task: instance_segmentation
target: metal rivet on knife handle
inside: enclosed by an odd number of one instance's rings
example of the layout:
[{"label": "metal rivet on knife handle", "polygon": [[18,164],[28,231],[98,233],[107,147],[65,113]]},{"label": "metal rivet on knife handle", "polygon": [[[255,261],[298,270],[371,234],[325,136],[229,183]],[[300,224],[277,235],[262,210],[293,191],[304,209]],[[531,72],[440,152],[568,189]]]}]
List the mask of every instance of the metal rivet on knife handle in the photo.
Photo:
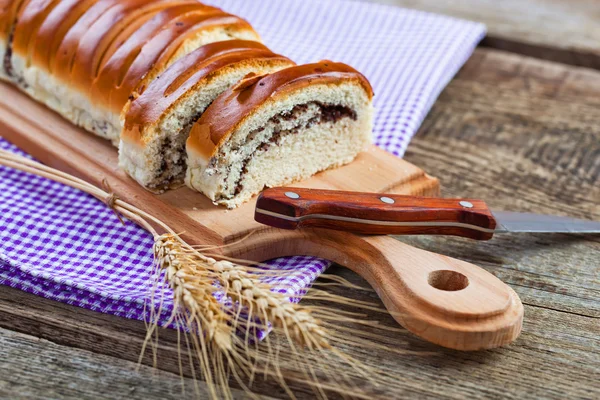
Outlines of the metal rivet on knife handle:
[{"label": "metal rivet on knife handle", "polygon": [[300,197],[300,195],[294,192],[287,192],[286,191],[285,196],[291,199],[299,199]]},{"label": "metal rivet on knife handle", "polygon": [[474,205],[470,202],[466,201],[462,201],[459,203],[462,207],[467,208],[474,208]]},{"label": "metal rivet on knife handle", "polygon": [[395,200],[389,197],[381,197],[380,199],[383,203],[390,204],[395,204]]}]

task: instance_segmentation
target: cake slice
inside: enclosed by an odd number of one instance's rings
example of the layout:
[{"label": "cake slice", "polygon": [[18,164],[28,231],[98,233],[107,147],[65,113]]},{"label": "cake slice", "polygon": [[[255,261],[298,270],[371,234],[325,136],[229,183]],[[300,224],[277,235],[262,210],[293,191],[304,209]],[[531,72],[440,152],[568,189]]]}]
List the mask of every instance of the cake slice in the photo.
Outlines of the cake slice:
[{"label": "cake slice", "polygon": [[230,40],[206,45],[195,50],[173,64],[147,87],[139,97],[135,98],[126,105],[123,112],[124,126],[121,136],[119,162],[121,167],[140,184],[154,191],[159,191],[183,184],[186,168],[185,143],[193,124],[219,95],[250,73],[264,74],[295,65],[288,58],[275,54],[259,42],[239,40]]},{"label": "cake slice", "polygon": [[324,61],[317,64],[296,66],[266,75],[249,77],[217,98],[192,128],[187,143],[188,167],[185,181],[189,187],[204,194],[217,204],[235,208],[267,187],[280,186],[307,178],[318,172],[350,163],[370,142],[373,116],[372,89],[366,78],[354,69],[343,64]]}]

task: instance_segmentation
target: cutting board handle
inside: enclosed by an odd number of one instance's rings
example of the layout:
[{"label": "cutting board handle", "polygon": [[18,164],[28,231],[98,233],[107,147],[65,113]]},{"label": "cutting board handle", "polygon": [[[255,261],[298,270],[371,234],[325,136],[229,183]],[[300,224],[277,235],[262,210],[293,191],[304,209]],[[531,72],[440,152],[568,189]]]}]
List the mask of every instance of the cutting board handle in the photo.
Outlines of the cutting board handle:
[{"label": "cutting board handle", "polygon": [[351,269],[366,279],[376,291],[391,314],[403,327],[424,339],[442,346],[459,350],[480,350],[498,347],[512,342],[520,335],[524,310],[518,295],[508,286],[490,273],[479,267],[466,262],[418,249],[387,236],[357,236],[343,232],[321,229],[294,231],[267,229],[256,233],[245,240],[229,248],[228,255],[251,260],[262,261],[279,257],[297,255],[309,255],[327,259]]}]

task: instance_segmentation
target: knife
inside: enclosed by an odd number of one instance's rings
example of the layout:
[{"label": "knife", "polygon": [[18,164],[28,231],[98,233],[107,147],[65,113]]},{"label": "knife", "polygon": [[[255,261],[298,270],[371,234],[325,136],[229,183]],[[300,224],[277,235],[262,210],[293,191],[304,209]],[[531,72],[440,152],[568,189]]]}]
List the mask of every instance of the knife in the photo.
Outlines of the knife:
[{"label": "knife", "polygon": [[448,235],[464,237],[476,240],[489,240],[497,233],[527,232],[532,233],[600,233],[600,222],[582,220],[565,217],[501,211],[491,211],[484,201],[471,199],[451,199],[420,197],[389,194],[367,193],[297,188],[272,188],[264,191],[258,198],[255,213],[255,221],[270,226],[284,229],[321,228],[346,231],[360,234],[395,235]]}]

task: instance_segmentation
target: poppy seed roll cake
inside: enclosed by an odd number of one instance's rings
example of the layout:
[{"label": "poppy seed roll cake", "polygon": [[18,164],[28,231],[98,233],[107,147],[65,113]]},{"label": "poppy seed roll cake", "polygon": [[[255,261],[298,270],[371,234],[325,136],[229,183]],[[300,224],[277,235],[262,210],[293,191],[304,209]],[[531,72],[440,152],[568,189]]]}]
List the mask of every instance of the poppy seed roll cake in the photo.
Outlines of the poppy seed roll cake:
[{"label": "poppy seed roll cake", "polygon": [[275,54],[258,42],[238,40],[232,40],[208,44],[193,51],[173,64],[148,86],[140,96],[130,101],[125,107],[123,114],[124,126],[121,138],[119,161],[121,167],[140,184],[152,190],[159,191],[182,184],[186,170],[186,158],[185,143],[193,124],[219,95],[250,73],[264,74],[295,65],[288,58]]},{"label": "poppy seed roll cake", "polygon": [[195,0],[0,0],[0,79],[6,80],[75,124],[110,141],[119,148],[119,165],[140,184],[158,193],[185,183],[217,203],[233,209],[267,187],[282,185],[307,178],[318,172],[348,163],[370,142],[373,115],[371,86],[364,76],[349,66],[328,61],[301,66],[265,47],[251,25],[241,18]]},{"label": "poppy seed roll cake", "polygon": [[188,167],[185,181],[189,187],[204,194],[217,204],[235,208],[267,187],[280,186],[307,178],[318,172],[350,163],[370,142],[373,122],[372,89],[366,78],[354,69],[344,64],[325,61],[321,63],[292,67],[266,75],[249,77],[217,98],[192,128],[187,144]]},{"label": "poppy seed roll cake", "polygon": [[11,80],[32,97],[44,103],[76,124],[118,144],[121,128],[120,118],[122,110],[130,96],[134,96],[171,64],[194,49],[208,43],[234,39],[260,40],[259,36],[245,20],[194,0],[25,0],[12,30],[13,38],[9,45],[10,55],[8,62]]}]

